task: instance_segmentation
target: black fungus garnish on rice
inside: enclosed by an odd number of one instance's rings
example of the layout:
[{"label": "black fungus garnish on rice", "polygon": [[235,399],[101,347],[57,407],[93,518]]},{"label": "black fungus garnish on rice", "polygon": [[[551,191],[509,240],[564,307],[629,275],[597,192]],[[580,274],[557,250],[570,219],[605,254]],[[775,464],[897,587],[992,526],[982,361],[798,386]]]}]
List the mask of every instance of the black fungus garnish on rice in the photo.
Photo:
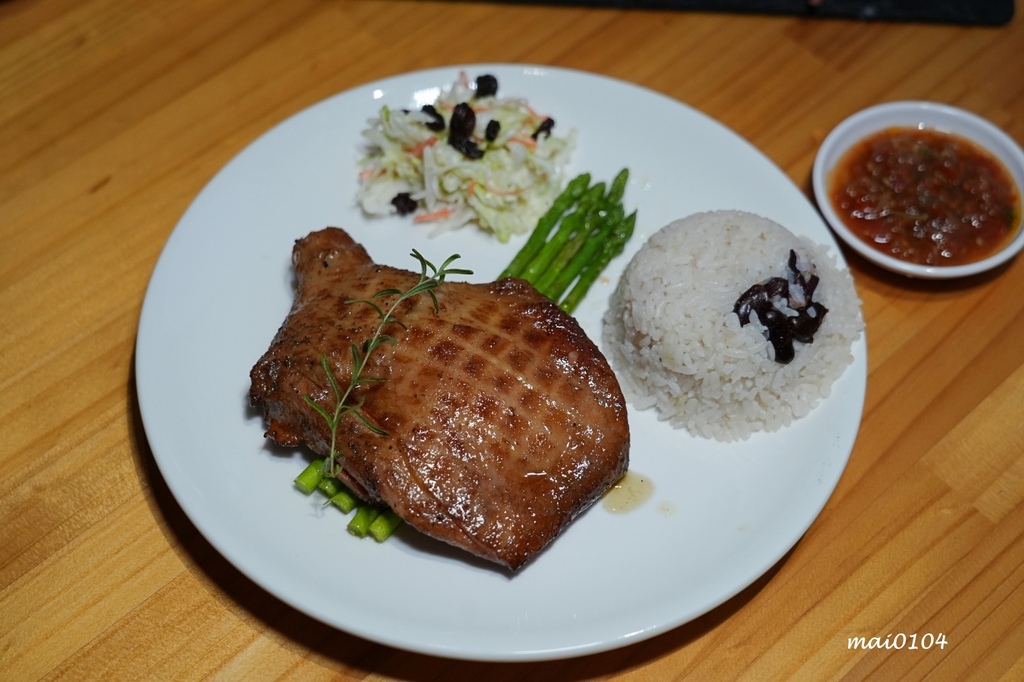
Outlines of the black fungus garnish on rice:
[{"label": "black fungus garnish on rice", "polygon": [[811,343],[828,310],[824,305],[812,299],[819,280],[813,273],[809,277],[797,267],[797,253],[791,248],[788,261],[789,277],[774,277],[750,287],[737,299],[734,308],[742,326],[749,324],[751,313],[755,314],[765,329],[765,335],[774,350],[774,361],[786,365],[795,358],[796,349],[794,342]]}]

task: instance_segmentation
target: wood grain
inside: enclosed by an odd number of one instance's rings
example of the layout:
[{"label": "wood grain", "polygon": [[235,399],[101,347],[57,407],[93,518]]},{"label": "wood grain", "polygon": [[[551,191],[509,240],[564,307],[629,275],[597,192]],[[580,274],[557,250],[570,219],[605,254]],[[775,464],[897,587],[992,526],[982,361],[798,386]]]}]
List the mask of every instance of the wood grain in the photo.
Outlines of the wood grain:
[{"label": "wood grain", "polygon": [[[408,70],[471,62],[528,62],[577,68],[635,82],[683,101],[726,124],[757,146],[806,191],[815,150],[832,126],[861,107],[897,99],[931,99],[972,109],[1024,142],[1024,18],[993,28],[470,2],[262,0],[244,3],[210,0],[173,3],[102,0],[8,0],[0,4],[0,670],[2,679],[183,679],[502,680],[841,679],[1023,679],[1024,666],[1024,265],[1017,259],[994,273],[952,283],[915,282],[882,272],[847,252],[868,323],[869,384],[862,427],[847,470],[821,516],[792,551],[756,583],[719,608],[667,634],[621,649],[570,661],[500,665],[445,660],[393,650],[326,627],[288,607],[250,582],[212,548],[182,513],[156,469],[138,416],[132,368],[135,334],[146,285],[162,246],[191,199],[243,147],[286,116],[348,87]],[[927,650],[853,650],[848,638],[942,632],[948,645]]]}]

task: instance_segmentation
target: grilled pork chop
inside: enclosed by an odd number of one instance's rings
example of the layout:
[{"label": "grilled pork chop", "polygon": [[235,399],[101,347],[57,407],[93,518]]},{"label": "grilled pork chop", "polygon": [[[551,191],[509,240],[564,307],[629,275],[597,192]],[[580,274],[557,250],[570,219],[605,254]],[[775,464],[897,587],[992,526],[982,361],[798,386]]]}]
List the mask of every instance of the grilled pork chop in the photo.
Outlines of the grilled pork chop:
[{"label": "grilled pork chop", "polygon": [[[629,435],[624,398],[607,361],[575,321],[523,280],[507,279],[485,285],[446,281],[435,290],[438,312],[427,294],[405,299],[393,315],[405,325],[390,324],[384,331],[398,342],[382,344],[371,354],[363,375],[384,380],[360,386],[352,397],[363,401],[362,414],[389,435],[377,435],[350,414],[337,428],[338,450],[344,453],[342,479],[365,501],[385,504],[420,531],[516,571],[621,477],[628,465]],[[361,344],[375,332],[381,318],[369,304],[351,302],[387,289],[408,290],[419,281],[418,273],[373,263],[365,249],[339,228],[326,228],[297,241],[292,254],[298,285],[292,309],[266,352],[251,371],[250,404],[262,408],[269,438],[284,446],[305,445],[324,457],[330,453],[330,430],[325,420],[302,398],[307,395],[332,412],[336,402],[320,361],[324,353],[342,390],[349,384],[352,368],[351,343]],[[378,301],[385,311],[394,297]]]}]

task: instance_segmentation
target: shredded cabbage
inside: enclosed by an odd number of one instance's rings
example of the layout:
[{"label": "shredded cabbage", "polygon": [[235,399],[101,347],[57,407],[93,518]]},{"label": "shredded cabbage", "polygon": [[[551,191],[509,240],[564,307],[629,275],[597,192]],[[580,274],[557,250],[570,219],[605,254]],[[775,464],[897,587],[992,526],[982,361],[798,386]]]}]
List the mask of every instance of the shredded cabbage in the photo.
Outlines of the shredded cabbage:
[{"label": "shredded cabbage", "polygon": [[[444,120],[444,130],[436,131],[427,126],[437,119],[427,111],[397,110],[384,106],[363,132],[366,143],[365,155],[359,163],[361,177],[356,199],[366,214],[378,216],[414,212],[413,221],[433,224],[432,235],[474,224],[504,242],[514,235],[530,232],[558,195],[564,184],[563,172],[575,145],[575,130],[561,137],[540,129],[546,118],[533,111],[523,98],[504,98],[489,94],[477,97],[477,86],[460,73],[460,79],[433,102],[434,111]],[[483,154],[478,158],[471,158],[449,143],[449,126],[453,112],[459,103],[468,103],[475,115],[475,126],[469,139]],[[414,203],[400,211],[394,200],[404,193]],[[489,122],[496,121],[500,127],[493,140],[486,139]]]}]

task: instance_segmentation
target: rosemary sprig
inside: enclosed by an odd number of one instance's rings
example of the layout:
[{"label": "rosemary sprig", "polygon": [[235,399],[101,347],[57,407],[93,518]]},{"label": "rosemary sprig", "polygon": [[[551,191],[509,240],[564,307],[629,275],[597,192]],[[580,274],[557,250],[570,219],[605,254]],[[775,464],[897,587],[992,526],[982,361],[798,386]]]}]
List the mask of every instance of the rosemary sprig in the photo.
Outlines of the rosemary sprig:
[{"label": "rosemary sprig", "polygon": [[[440,267],[436,267],[413,248],[411,254],[420,264],[420,274],[418,283],[405,292],[395,288],[378,291],[369,299],[353,299],[345,302],[350,304],[361,303],[369,305],[377,312],[380,321],[374,334],[360,344],[351,342],[353,368],[348,385],[343,392],[332,371],[326,354],[321,355],[321,364],[335,399],[335,406],[332,412],[306,394],[303,399],[324,418],[331,432],[330,453],[324,464],[325,473],[336,477],[340,465],[337,460],[345,456],[337,448],[337,429],[342,420],[349,415],[353,416],[372,432],[379,435],[387,435],[386,431],[371,422],[362,411],[363,399],[350,404],[350,396],[356,388],[366,384],[385,381],[380,377],[368,377],[363,375],[369,357],[378,346],[385,342],[397,345],[397,338],[384,332],[387,325],[395,324],[406,330],[404,323],[393,315],[402,302],[424,293],[430,296],[435,312],[439,311],[439,304],[434,291],[448,276],[453,274],[470,275],[473,271],[449,267],[460,256],[456,254],[449,257]],[[389,296],[398,296],[387,309],[382,308],[376,301]]]}]

